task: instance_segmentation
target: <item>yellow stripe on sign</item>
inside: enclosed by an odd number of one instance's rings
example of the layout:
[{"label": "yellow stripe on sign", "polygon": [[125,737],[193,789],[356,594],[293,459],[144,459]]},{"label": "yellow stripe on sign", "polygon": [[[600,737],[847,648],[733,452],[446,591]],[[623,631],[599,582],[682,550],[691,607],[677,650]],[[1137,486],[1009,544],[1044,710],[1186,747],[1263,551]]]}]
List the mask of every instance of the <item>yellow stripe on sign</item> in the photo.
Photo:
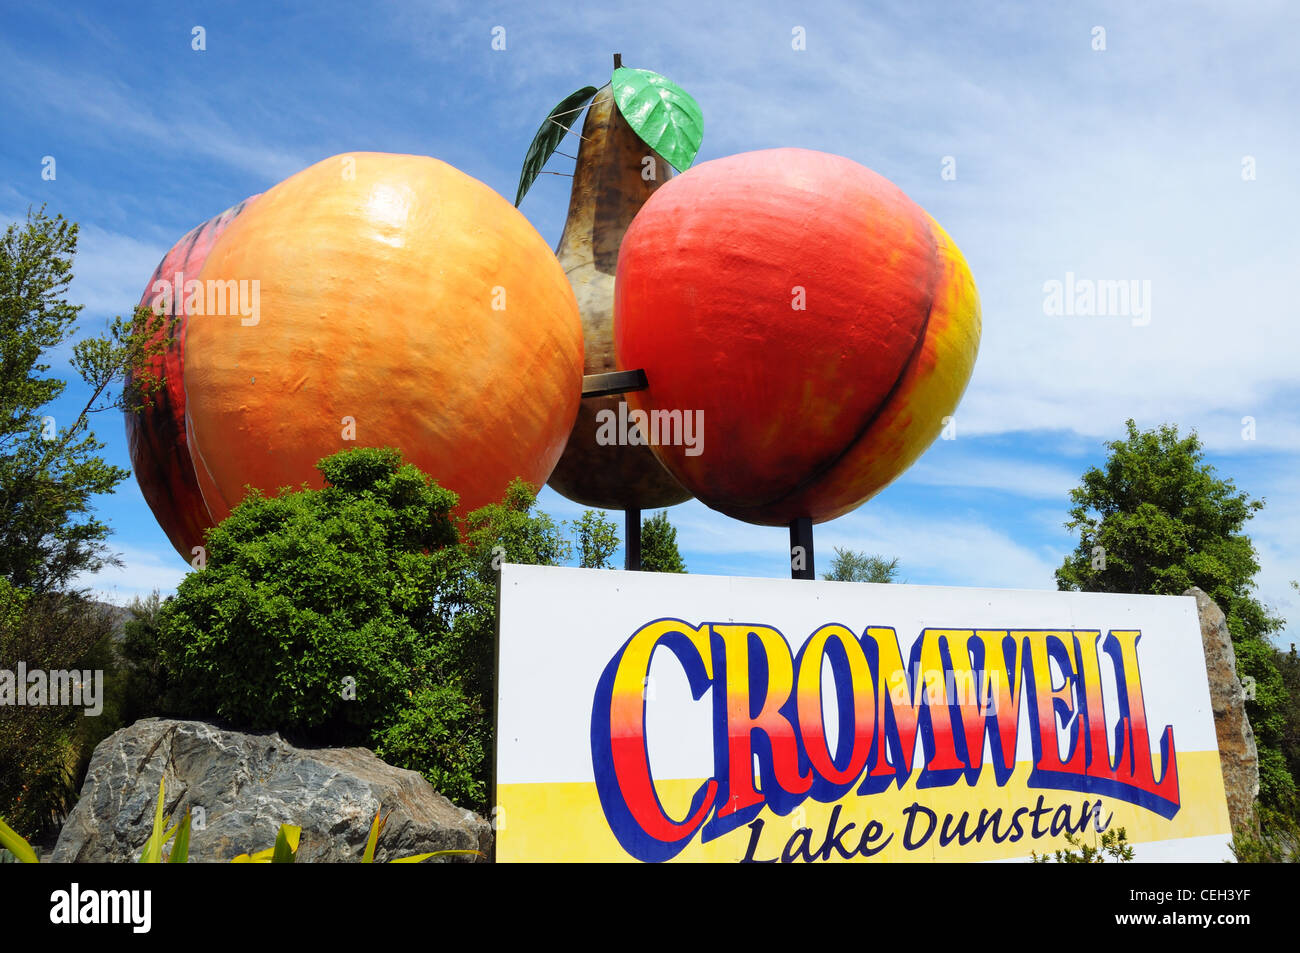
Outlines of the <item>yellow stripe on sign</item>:
[{"label": "yellow stripe on sign", "polygon": [[[753,840],[753,860],[842,861],[846,851],[856,860],[869,851],[871,861],[982,861],[1017,858],[1067,847],[1064,831],[1052,836],[1052,824],[1085,827],[1080,837],[1094,846],[1101,836],[1085,820],[1099,799],[1110,829],[1125,827],[1130,844],[1214,835],[1232,836],[1217,751],[1178,753],[1179,777],[1183,806],[1171,820],[1111,796],[1025,786],[1033,763],[1020,761],[1004,787],[998,787],[988,766],[973,787],[961,780],[947,787],[916,790],[914,774],[905,787],[862,797],[851,792],[832,805],[808,801],[783,818],[764,808],[758,819],[763,822],[756,838],[748,825],[702,844],[698,834],[674,860],[698,862],[736,862],[744,858]],[[499,862],[601,862],[631,860],[608,827],[594,782],[499,784],[496,857]],[[659,796],[669,813],[683,810],[703,779],[657,781]],[[1015,839],[1012,819],[1020,808],[1029,809],[1018,816],[1022,834]],[[1044,836],[1034,838],[1032,812],[1040,807],[1037,825]],[[872,820],[871,838],[864,843],[864,833]],[[838,806],[833,832],[829,822]]]}]

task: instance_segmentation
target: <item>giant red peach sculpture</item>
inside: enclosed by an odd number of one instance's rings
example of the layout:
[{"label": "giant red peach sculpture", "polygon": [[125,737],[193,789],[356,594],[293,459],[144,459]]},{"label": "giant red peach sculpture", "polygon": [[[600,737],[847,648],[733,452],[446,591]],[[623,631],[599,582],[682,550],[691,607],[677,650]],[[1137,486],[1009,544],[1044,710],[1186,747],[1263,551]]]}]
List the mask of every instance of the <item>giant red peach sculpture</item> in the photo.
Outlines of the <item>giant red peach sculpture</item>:
[{"label": "giant red peach sculpture", "polygon": [[693,448],[660,440],[653,452],[683,486],[711,508],[753,524],[786,525],[804,517],[822,523],[856,508],[902,473],[939,434],[967,384],[979,346],[980,312],[976,289],[963,256],[943,229],[890,182],[850,159],[802,149],[776,149],[736,155],[700,164],[657,189],[632,222],[620,248],[615,291],[615,347],[619,367],[645,369],[649,389],[627,395],[631,406],[646,413],[699,413],[704,444]]}]

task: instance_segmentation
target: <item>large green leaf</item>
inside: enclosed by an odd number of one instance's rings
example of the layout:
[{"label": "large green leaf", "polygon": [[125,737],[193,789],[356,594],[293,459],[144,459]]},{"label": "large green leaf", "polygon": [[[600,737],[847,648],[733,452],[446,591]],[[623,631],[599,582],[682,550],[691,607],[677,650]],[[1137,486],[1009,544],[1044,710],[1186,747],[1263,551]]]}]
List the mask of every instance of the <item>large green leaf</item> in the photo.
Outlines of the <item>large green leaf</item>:
[{"label": "large green leaf", "polygon": [[187,809],[181,822],[178,826],[174,844],[168,858],[167,862],[171,864],[188,863],[188,853],[191,831],[191,812]]},{"label": "large green leaf", "polygon": [[162,863],[162,848],[167,839],[165,835],[163,811],[164,807],[164,779],[160,777],[158,797],[156,802],[152,832],[139,858],[139,863]]},{"label": "large green leaf", "polygon": [[373,863],[379,837],[386,823],[386,818],[381,819],[382,804],[375,816],[363,854],[361,863]]},{"label": "large green leaf", "polygon": [[282,824],[278,832],[270,860],[271,863],[296,863],[296,854],[301,832],[301,827],[294,825]]},{"label": "large green leaf", "polygon": [[565,135],[568,128],[576,123],[578,114],[597,93],[596,87],[588,86],[573,93],[554,107],[536,134],[527,152],[521,174],[515,203],[517,207]]},{"label": "large green leaf", "polygon": [[693,162],[701,145],[703,132],[703,118],[699,105],[689,94],[666,78],[652,71],[619,67],[613,71],[612,83],[614,99],[623,117],[642,140],[679,171],[685,171]]},{"label": "large green leaf", "polygon": [[38,863],[38,857],[27,841],[0,820],[0,847],[7,849],[22,863]]}]

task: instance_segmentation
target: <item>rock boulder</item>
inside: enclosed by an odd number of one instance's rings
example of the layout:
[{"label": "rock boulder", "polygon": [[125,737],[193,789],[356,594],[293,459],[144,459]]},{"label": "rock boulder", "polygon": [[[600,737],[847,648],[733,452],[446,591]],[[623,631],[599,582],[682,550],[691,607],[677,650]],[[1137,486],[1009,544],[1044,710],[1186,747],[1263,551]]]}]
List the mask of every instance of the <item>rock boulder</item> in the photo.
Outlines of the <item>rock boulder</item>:
[{"label": "rock boulder", "polygon": [[1253,804],[1259,790],[1258,754],[1254,735],[1245,710],[1245,695],[1236,668],[1235,653],[1224,614],[1213,600],[1199,588],[1193,587],[1183,593],[1196,599],[1221,765],[1230,816],[1234,830],[1253,830],[1256,826]]},{"label": "rock boulder", "polygon": [[282,822],[302,827],[298,859],[305,862],[355,862],[361,858],[373,819],[381,806],[389,818],[377,847],[376,862],[443,849],[475,849],[490,857],[492,836],[488,823],[472,812],[456,807],[417,773],[388,765],[365,748],[299,749],[287,743],[277,734],[250,734],[222,729],[203,722],[147,718],[117,732],[97,746],[78,802],[65,823],[51,858],[53,862],[131,862],[137,859],[151,831],[160,777],[165,781],[165,811],[178,820],[188,808],[195,819],[189,854],[191,862],[223,861],[272,846]]}]

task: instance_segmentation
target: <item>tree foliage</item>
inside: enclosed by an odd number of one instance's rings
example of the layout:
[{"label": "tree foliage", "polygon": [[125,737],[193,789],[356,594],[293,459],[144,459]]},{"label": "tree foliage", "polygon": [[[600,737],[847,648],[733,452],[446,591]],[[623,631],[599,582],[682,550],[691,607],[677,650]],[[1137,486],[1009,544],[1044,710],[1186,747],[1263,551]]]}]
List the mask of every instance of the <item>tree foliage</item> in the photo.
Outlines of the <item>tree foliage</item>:
[{"label": "tree foliage", "polygon": [[1252,830],[1235,830],[1231,848],[1235,858],[1240,863],[1300,863],[1300,825],[1295,818],[1281,811],[1260,805],[1256,812],[1260,827],[1258,834]]},{"label": "tree foliage", "polygon": [[1297,653],[1295,642],[1286,653],[1278,653],[1277,662],[1288,701],[1283,716],[1279,752],[1289,774],[1300,784],[1300,657]]},{"label": "tree foliage", "polygon": [[662,512],[643,520],[641,548],[641,567],[643,571],[681,573],[687,573],[686,565],[678,549],[676,538],[676,530],[669,521],[667,511]]},{"label": "tree foliage", "polygon": [[1094,832],[1092,845],[1088,843],[1084,835],[1066,834],[1067,847],[1057,850],[1052,854],[1040,854],[1031,850],[1031,863],[1080,863],[1089,864],[1106,862],[1107,855],[1115,862],[1130,862],[1134,859],[1135,849],[1128,844],[1126,828],[1104,830],[1099,839]]},{"label": "tree foliage", "polygon": [[[16,705],[13,698],[0,705],[0,816],[23,836],[39,839],[55,831],[77,799],[80,782],[95,745],[120,724],[113,698],[102,697],[102,711],[95,717],[87,716],[84,708],[64,704]],[[0,668],[9,672],[15,693],[29,688],[16,679],[17,662],[23,662],[28,672],[85,671],[105,673],[98,689],[113,689],[117,667],[112,645],[114,618],[107,608],[75,593],[34,593],[18,589],[0,577]]]},{"label": "tree foliage", "polygon": [[[104,551],[109,528],[90,513],[93,495],[110,492],[130,473],[105,462],[97,453],[104,448],[88,427],[91,413],[111,408],[138,409],[163,382],[149,371],[150,359],[170,343],[173,320],[140,308],[130,319],[114,318],[104,336],[84,338],[72,346],[71,365],[90,390],[83,407],[65,427],[42,409],[64,393],[66,381],[48,374],[50,352],[64,345],[75,332],[80,308],[66,299],[77,242],[77,225],[41,211],[29,213],[26,225],[9,224],[0,243],[0,574],[18,586],[38,593],[63,589],[79,572],[96,570],[113,558]],[[131,388],[122,387],[129,373],[136,381]]]},{"label": "tree foliage", "polygon": [[[77,576],[116,561],[105,546],[109,527],[93,516],[93,496],[112,491],[129,473],[98,456],[103,447],[90,430],[91,415],[107,409],[138,410],[164,382],[151,371],[152,359],[171,343],[172,320],[145,309],[108,323],[106,334],[75,339],[80,309],[67,300],[77,242],[77,226],[42,209],[5,228],[0,240],[0,669],[13,673],[21,661],[31,670],[104,671],[104,709],[96,718],[66,704],[0,708],[0,811],[18,830],[38,839],[50,833],[71,806],[94,745],[119,724],[117,660],[111,637],[116,618],[102,606],[69,589]],[[67,381],[49,372],[55,359],[66,359],[86,388],[80,411],[55,419],[50,405],[65,393]]]},{"label": "tree foliage", "polygon": [[898,575],[899,561],[897,557],[889,559],[878,555],[868,555],[861,552],[835,547],[835,554],[830,571],[823,574],[823,579],[835,581],[882,583],[893,583]]},{"label": "tree foliage", "polygon": [[1089,468],[1071,494],[1072,506],[1066,528],[1079,534],[1078,545],[1055,573],[1059,590],[1071,590],[1176,595],[1195,585],[1207,593],[1224,611],[1235,649],[1239,674],[1255,678],[1255,699],[1246,706],[1260,751],[1261,801],[1282,806],[1294,799],[1298,785],[1280,749],[1288,712],[1298,703],[1285,687],[1279,666],[1280,654],[1268,639],[1285,621],[1267,609],[1254,594],[1259,562],[1244,525],[1264,507],[1204,462],[1202,445],[1195,431],[1182,438],[1170,424],[1142,433],[1131,419],[1126,422],[1127,438],[1107,444],[1109,455],[1103,466]]},{"label": "tree foliage", "polygon": [[123,662],[123,719],[126,725],[159,712],[159,700],[164,696],[166,687],[165,676],[160,657],[158,622],[164,602],[156,589],[145,599],[136,597],[128,608],[119,649]]},{"label": "tree foliage", "polygon": [[611,560],[619,545],[618,525],[597,510],[589,509],[584,511],[579,520],[571,521],[570,525],[576,536],[576,545],[580,567],[605,569],[613,568]]}]

